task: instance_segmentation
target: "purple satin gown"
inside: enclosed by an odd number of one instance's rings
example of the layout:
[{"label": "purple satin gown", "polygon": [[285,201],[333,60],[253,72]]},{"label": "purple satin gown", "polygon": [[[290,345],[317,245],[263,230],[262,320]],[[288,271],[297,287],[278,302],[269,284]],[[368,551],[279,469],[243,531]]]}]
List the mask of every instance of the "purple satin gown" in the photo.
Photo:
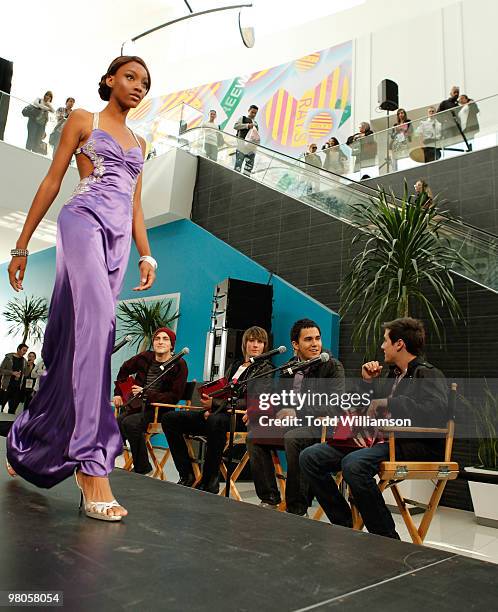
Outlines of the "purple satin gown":
[{"label": "purple satin gown", "polygon": [[56,250],[56,276],[42,352],[46,372],[40,380],[39,390],[26,410],[15,421],[8,436],[7,457],[14,470],[25,479],[40,487],[49,488],[67,478],[77,469],[94,476],[106,476],[112,471],[116,457],[122,452],[122,441],[110,402],[111,368],[111,353],[115,336],[115,309],[127,266],[131,242],[133,197],[137,180],[143,165],[142,151],[137,140],[137,146],[125,151],[110,134],[98,128],[98,114],[95,114],[91,137],[76,153],[85,154],[95,166],[91,175],[81,180],[74,193],[59,214]]}]

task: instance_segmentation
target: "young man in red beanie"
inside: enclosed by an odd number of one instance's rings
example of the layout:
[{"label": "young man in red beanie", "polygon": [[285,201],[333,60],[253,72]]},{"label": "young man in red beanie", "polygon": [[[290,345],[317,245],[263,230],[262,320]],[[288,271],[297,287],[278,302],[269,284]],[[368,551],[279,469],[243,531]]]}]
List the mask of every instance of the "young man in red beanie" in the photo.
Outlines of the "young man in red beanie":
[{"label": "young man in red beanie", "polygon": [[[158,380],[146,391],[145,404],[145,409],[141,410],[141,402],[136,402],[138,406],[133,404],[118,417],[118,422],[124,440],[128,439],[133,458],[134,472],[141,474],[149,474],[152,470],[147,451],[144,437],[148,424],[153,421],[154,411],[150,403],[162,403],[177,404],[183,395],[188,373],[187,363],[182,358],[175,363],[172,369]],[[171,358],[176,339],[175,333],[167,327],[157,329],[153,336],[153,350],[143,352],[124,362],[118,373],[113,401],[116,408],[120,408],[124,402],[118,383],[126,381],[129,376],[135,376],[135,384],[132,388],[133,395],[139,394],[142,389],[157,379],[162,372],[163,364]]]}]

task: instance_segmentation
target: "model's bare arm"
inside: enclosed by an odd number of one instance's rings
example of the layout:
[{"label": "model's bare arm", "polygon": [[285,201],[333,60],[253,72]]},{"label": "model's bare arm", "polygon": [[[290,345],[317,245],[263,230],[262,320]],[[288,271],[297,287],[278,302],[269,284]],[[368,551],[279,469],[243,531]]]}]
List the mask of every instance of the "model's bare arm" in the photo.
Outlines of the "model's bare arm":
[{"label": "model's bare arm", "polygon": [[[16,248],[26,249],[33,234],[55,199],[59,191],[64,176],[74,152],[81,140],[85,125],[88,121],[88,112],[81,110],[72,112],[62,132],[60,144],[47,174],[40,185],[32,203],[19,238],[16,243]],[[13,257],[8,269],[10,285],[17,291],[21,290],[27,262],[26,257]]]},{"label": "model's bare arm", "polygon": [[[133,209],[133,219],[132,228],[133,238],[140,256],[151,255],[145,224],[143,211],[141,202],[142,172],[138,178],[134,196]],[[145,261],[140,263],[140,285],[133,290],[142,291],[151,287],[156,277],[155,271],[151,264]],[[143,154],[145,154],[145,142],[141,137],[140,140]]]}]

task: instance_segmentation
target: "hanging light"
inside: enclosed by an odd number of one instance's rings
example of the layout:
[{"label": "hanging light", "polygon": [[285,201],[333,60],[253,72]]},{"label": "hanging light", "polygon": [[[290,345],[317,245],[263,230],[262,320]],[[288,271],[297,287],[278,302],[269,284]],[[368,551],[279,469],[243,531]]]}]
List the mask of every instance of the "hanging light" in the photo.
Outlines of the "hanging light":
[{"label": "hanging light", "polygon": [[[239,4],[209,9],[195,13],[190,12],[190,14],[177,18],[163,24],[159,25],[133,37],[130,41],[125,41],[121,47],[121,55],[123,55],[124,47],[152,33],[164,28],[188,19],[217,12],[229,10],[240,9],[239,16],[239,28],[241,36],[245,46],[249,48],[253,48],[255,40],[254,27],[248,25],[244,25],[241,18],[242,10],[245,8],[252,8],[252,3],[248,3],[246,4]],[[189,10],[192,11],[191,7],[187,4]]]},{"label": "hanging light", "polygon": [[249,10],[249,16],[251,12],[250,9],[253,7],[245,7],[240,10],[238,17],[239,25],[239,29],[243,43],[248,48],[253,48],[255,43],[255,30],[254,26],[248,24],[252,21],[248,15],[248,8]]}]

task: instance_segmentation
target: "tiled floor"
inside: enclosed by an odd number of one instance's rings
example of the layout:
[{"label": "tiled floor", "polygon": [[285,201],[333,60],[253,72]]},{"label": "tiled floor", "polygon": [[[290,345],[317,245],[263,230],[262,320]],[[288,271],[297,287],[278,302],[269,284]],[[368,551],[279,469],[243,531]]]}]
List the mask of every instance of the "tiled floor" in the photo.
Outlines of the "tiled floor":
[{"label": "tiled floor", "polygon": [[[473,513],[445,507],[439,507],[426,537],[425,545],[455,553],[498,564],[498,529],[478,525],[475,521]],[[256,496],[252,481],[237,483],[237,487],[245,503],[259,504],[259,500]],[[402,540],[410,542],[411,539],[400,515],[393,514],[397,528]],[[171,459],[166,464],[166,476],[169,482],[174,482],[178,481],[178,475]],[[415,517],[416,525],[420,520],[420,515]],[[262,513],[273,511],[261,509]],[[325,516],[322,521],[329,522]],[[118,466],[123,464],[118,459]]]}]

